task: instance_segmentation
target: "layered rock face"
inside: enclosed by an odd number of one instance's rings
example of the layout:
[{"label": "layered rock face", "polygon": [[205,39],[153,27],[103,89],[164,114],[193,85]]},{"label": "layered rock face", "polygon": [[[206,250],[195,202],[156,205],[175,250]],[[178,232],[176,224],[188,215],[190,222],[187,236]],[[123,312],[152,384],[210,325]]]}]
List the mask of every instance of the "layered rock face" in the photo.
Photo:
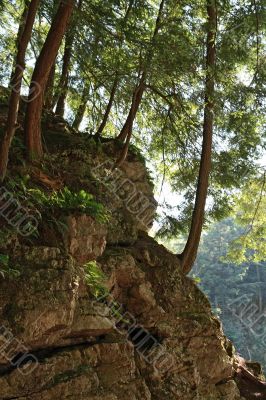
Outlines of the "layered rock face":
[{"label": "layered rock face", "polygon": [[[240,400],[241,396],[235,380],[236,366],[233,347],[223,334],[219,321],[212,315],[209,302],[192,280],[181,273],[177,257],[147,235],[155,204],[144,166],[133,157],[123,167],[116,177],[116,196],[110,186],[114,185],[114,180],[105,180],[106,162],[112,160],[112,152],[109,147],[107,152],[99,158],[85,164],[85,156],[74,151],[63,155],[68,161],[67,168],[62,169],[61,180],[75,188],[85,187],[96,194],[96,186],[101,200],[112,208],[110,223],[103,225],[84,215],[74,215],[63,216],[67,229],[61,236],[42,227],[38,241],[34,243],[26,242],[15,235],[1,244],[0,251],[10,254],[12,262],[21,273],[17,279],[1,279],[0,291],[0,399],[39,400],[193,400]],[[92,287],[86,285],[83,264],[96,260],[105,277],[109,295],[95,297]],[[137,200],[142,195],[151,202],[144,209]],[[97,180],[97,185],[92,185],[93,179]]]},{"label": "layered rock face", "polygon": [[[24,272],[16,282],[5,281],[1,286],[1,322],[6,331],[2,333],[2,346],[0,392],[1,399],[120,399],[166,399],[239,399],[239,392],[232,378],[233,370],[231,347],[222,332],[218,321],[212,317],[208,301],[191,280],[179,274],[177,258],[144,234],[130,247],[110,246],[99,259],[99,264],[108,278],[107,284],[113,297],[121,307],[120,316],[115,316],[110,303],[96,300],[84,283],[84,273],[72,257],[63,253],[59,248],[47,247],[17,247],[15,256]],[[134,318],[129,327],[116,327],[122,319]],[[138,330],[147,338],[137,339]],[[148,338],[153,341],[150,349],[146,342]],[[24,358],[28,352],[33,358]],[[13,335],[10,340],[7,331]]]}]

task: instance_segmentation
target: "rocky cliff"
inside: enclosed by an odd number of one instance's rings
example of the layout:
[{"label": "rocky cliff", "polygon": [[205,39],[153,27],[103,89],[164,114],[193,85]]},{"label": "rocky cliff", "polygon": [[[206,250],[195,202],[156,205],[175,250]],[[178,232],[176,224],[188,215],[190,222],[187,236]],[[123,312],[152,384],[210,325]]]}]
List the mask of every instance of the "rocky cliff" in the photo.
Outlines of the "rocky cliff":
[{"label": "rocky cliff", "polygon": [[[39,400],[79,399],[90,400],[213,400],[232,400],[265,398],[263,384],[256,398],[257,387],[250,392],[244,385],[232,344],[224,336],[220,323],[212,314],[209,302],[193,281],[181,273],[178,258],[146,234],[153,220],[156,206],[148,173],[140,157],[132,152],[119,171],[111,172],[117,148],[111,143],[98,144],[68,132],[66,126],[62,129],[62,121],[50,123],[49,118],[46,122],[46,142],[48,153],[41,167],[26,167],[19,162],[19,147],[12,152],[12,169],[9,179],[16,176],[27,176],[29,181],[49,194],[66,186],[73,191],[84,190],[93,194],[108,210],[108,219],[99,221],[86,212],[62,212],[54,215],[55,224],[50,223],[48,215],[44,211],[38,222],[38,234],[29,237],[9,228],[7,218],[1,218],[0,254],[6,255],[16,274],[4,276],[0,283],[0,399]],[[0,204],[3,210],[6,198],[2,195]],[[253,370],[252,375],[261,373]]]}]

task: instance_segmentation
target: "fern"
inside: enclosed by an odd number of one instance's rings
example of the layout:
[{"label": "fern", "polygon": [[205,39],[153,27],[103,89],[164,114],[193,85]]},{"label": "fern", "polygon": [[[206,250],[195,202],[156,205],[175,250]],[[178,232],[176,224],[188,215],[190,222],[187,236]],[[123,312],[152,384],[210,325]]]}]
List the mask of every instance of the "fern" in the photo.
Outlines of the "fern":
[{"label": "fern", "polygon": [[57,192],[53,192],[51,195],[47,194],[39,189],[30,189],[28,190],[34,202],[41,207],[52,210],[75,211],[79,211],[83,213],[94,217],[98,221],[102,223],[108,222],[109,216],[104,206],[96,201],[94,199],[92,195],[83,190],[78,192],[74,192],[70,191],[66,186],[63,189]]},{"label": "fern", "polygon": [[96,261],[92,261],[90,262],[89,262],[84,265],[85,275],[85,282],[89,287],[94,297],[97,299],[108,295],[108,291],[104,284],[106,280],[106,278],[104,274],[100,269],[97,264]]}]

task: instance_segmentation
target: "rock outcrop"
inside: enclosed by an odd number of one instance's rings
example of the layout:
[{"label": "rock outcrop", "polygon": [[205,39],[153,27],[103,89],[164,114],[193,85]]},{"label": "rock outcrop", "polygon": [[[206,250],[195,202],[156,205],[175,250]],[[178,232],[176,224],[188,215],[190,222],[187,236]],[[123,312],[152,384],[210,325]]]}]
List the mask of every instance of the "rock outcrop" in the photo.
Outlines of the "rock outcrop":
[{"label": "rock outcrop", "polygon": [[[17,247],[15,257],[21,270],[21,277],[15,281],[5,280],[1,286],[1,324],[7,330],[3,333],[1,345],[2,349],[0,387],[0,399],[77,399],[161,399],[240,399],[239,392],[233,378],[232,347],[222,333],[219,321],[212,317],[208,301],[191,280],[179,273],[177,258],[146,235],[142,233],[138,240],[130,247],[108,246],[98,262],[107,277],[107,285],[113,298],[121,307],[120,315],[124,318],[133,317],[130,328],[119,327],[121,316],[116,317],[109,304],[96,300],[84,283],[84,271],[71,255],[67,255],[58,248],[50,247]],[[131,335],[132,327],[153,339],[152,348],[145,349],[145,339],[142,345]],[[170,365],[161,365],[155,351],[161,352]],[[33,354],[33,364],[24,363],[26,353]],[[12,339],[8,338],[7,332],[13,335]]]},{"label": "rock outcrop", "polygon": [[[0,252],[10,255],[10,261],[20,273],[19,277],[0,279],[0,400],[57,400],[61,399],[98,400],[241,400],[241,383],[233,347],[224,335],[219,320],[213,316],[208,300],[197,287],[194,281],[181,273],[177,257],[160,245],[145,232],[150,226],[155,210],[155,203],[144,164],[133,154],[113,179],[108,174],[108,165],[114,160],[114,149],[110,143],[105,144],[100,152],[93,146],[85,152],[77,146],[58,150],[58,146],[53,143],[47,166],[51,161],[56,171],[55,177],[74,190],[82,188],[91,192],[111,210],[109,222],[103,225],[87,215],[75,214],[62,216],[66,230],[62,232],[54,232],[43,220],[38,237],[31,242],[14,234],[0,242]],[[106,277],[107,294],[96,298],[92,287],[86,285],[84,264],[95,260]]]}]

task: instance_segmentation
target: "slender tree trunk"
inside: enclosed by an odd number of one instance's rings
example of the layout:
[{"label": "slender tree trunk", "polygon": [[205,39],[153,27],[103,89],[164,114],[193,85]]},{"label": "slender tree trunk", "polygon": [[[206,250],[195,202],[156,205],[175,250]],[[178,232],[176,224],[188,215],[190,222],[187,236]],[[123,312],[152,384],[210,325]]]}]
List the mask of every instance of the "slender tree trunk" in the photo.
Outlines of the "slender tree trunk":
[{"label": "slender tree trunk", "polygon": [[[44,94],[44,102],[43,107],[48,111],[49,111],[53,110],[55,106],[54,99],[54,84],[55,80],[56,64],[56,58],[52,66],[45,89]],[[53,5],[51,18],[53,21],[54,15],[55,15],[57,10],[58,2],[57,0],[53,0]],[[37,59],[37,56],[34,57]]]},{"label": "slender tree trunk", "polygon": [[8,114],[5,133],[0,148],[0,181],[3,181],[6,175],[9,151],[15,133],[19,106],[22,80],[25,67],[25,56],[27,47],[30,40],[33,26],[38,7],[40,0],[32,0],[31,2],[27,1],[25,4],[25,9],[23,15],[23,21],[20,25],[18,34],[17,49],[17,53],[15,61],[15,65],[11,80],[11,87],[12,89],[9,100],[9,105]]},{"label": "slender tree trunk", "polygon": [[86,110],[87,102],[89,94],[89,86],[85,86],[83,90],[81,102],[76,113],[74,121],[72,125],[73,129],[78,130],[82,121]]},{"label": "slender tree trunk", "polygon": [[206,200],[207,198],[209,176],[211,169],[212,146],[213,126],[214,114],[213,116],[214,102],[215,78],[214,76],[215,70],[216,48],[215,50],[216,30],[216,11],[215,0],[207,0],[208,25],[207,42],[206,71],[205,107],[204,110],[203,136],[201,160],[200,165],[195,202],[189,235],[184,250],[180,256],[183,272],[187,274],[191,271],[196,258],[204,222]]},{"label": "slender tree trunk", "polygon": [[[70,28],[66,34],[65,45],[63,60],[62,72],[59,83],[59,95],[56,110],[56,114],[62,117],[64,116],[65,107],[65,103],[67,95],[69,80],[69,76],[71,64],[71,60],[72,50],[74,39],[76,27],[76,19],[72,19],[72,22]],[[82,0],[79,0],[77,10],[80,11],[82,4]]]},{"label": "slender tree trunk", "polygon": [[73,36],[71,32],[69,30],[66,36],[64,53],[63,58],[63,63],[62,72],[59,83],[59,96],[57,104],[55,113],[60,116],[62,117],[64,116],[65,106],[65,102],[67,94],[69,77],[69,73],[71,57],[73,40]]},{"label": "slender tree trunk", "polygon": [[[113,104],[115,96],[116,91],[118,86],[119,78],[119,72],[120,62],[118,61],[117,69],[115,74],[115,78],[110,94],[109,102],[108,102],[106,110],[104,114],[103,119],[95,135],[96,139],[99,139],[107,123]],[[122,26],[122,30],[120,34],[119,49],[122,47],[124,39],[124,31],[123,29],[126,25],[133,7],[134,3],[135,0],[130,0],[124,17]]]},{"label": "slender tree trunk", "polygon": [[95,135],[96,138],[99,138],[103,132],[107,123],[113,104],[115,96],[116,91],[118,86],[119,79],[118,78],[118,72],[117,70],[114,82],[110,93],[110,97],[107,105],[106,110],[104,114],[103,119]]},{"label": "slender tree trunk", "polygon": [[121,153],[119,157],[115,163],[114,168],[119,167],[126,159],[131,138],[132,135],[133,125],[142,100],[143,95],[146,88],[146,82],[148,66],[152,61],[154,44],[160,28],[161,21],[165,0],[161,0],[154,31],[152,37],[149,51],[147,53],[145,63],[140,80],[139,84],[135,89],[133,94],[132,99],[130,110],[124,125],[120,133],[115,140],[125,141],[125,143]]},{"label": "slender tree trunk", "polygon": [[137,87],[135,89],[133,94],[132,99],[130,110],[126,120],[120,133],[117,137],[118,140],[125,141],[127,137],[127,136],[131,136],[132,132],[133,124],[141,102],[143,95],[145,89],[146,75],[144,72]]},{"label": "slender tree trunk", "polygon": [[13,57],[13,63],[11,71],[9,86],[11,89],[14,84],[13,82],[15,70],[17,66],[17,63],[18,51],[22,37],[24,31],[29,9],[30,1],[31,0],[25,0],[24,5],[24,9],[20,19],[18,31],[15,44],[16,52]]},{"label": "slender tree trunk", "polygon": [[54,86],[55,74],[56,66],[55,62],[54,62],[50,72],[45,90],[44,97],[44,108],[49,111],[51,111],[54,107],[53,99],[54,93]]},{"label": "slender tree trunk", "polygon": [[145,74],[143,74],[139,84],[136,89],[133,95],[131,107],[126,121],[117,139],[122,141],[126,140],[121,153],[114,165],[114,168],[118,168],[125,160],[127,156],[129,146],[132,134],[133,124],[141,102],[145,88],[145,82],[146,78]]},{"label": "slender tree trunk", "polygon": [[[41,135],[41,126],[40,126],[43,102],[44,91],[49,77],[50,72],[54,62],[64,35],[72,12],[74,7],[74,0],[61,0],[42,49],[35,66],[30,87],[30,94],[28,100],[28,104],[25,119],[25,136],[27,156],[30,161],[41,159],[43,154]],[[35,93],[37,89],[39,93]]]}]

